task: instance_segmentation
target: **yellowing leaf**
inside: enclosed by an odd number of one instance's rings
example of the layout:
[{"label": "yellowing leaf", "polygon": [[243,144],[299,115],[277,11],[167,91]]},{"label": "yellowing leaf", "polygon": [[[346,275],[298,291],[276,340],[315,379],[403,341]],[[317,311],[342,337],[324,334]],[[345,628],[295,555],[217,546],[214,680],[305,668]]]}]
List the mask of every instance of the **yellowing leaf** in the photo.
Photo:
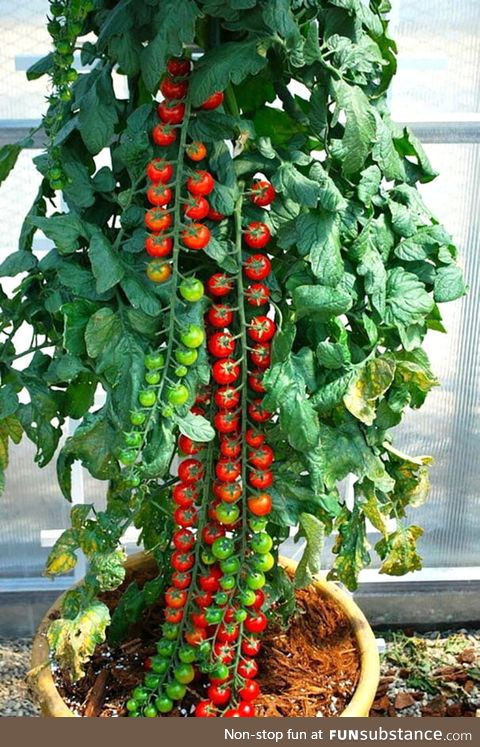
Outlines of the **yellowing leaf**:
[{"label": "yellowing leaf", "polygon": [[417,553],[416,542],[423,534],[423,529],[415,525],[406,528],[402,527],[387,538],[380,541],[375,547],[379,555],[384,561],[379,571],[381,573],[396,576],[404,575],[406,573],[421,569],[422,565],[422,557]]},{"label": "yellowing leaf", "polygon": [[57,575],[67,573],[75,567],[77,560],[75,552],[78,548],[78,541],[76,531],[71,529],[66,529],[55,543],[51,551],[47,560],[45,572],[46,575]]},{"label": "yellowing leaf", "polygon": [[346,408],[359,420],[367,425],[372,425],[376,415],[376,401],[385,393],[392,383],[395,375],[395,362],[391,357],[383,356],[369,361],[360,369],[358,375],[351,383],[343,399]]},{"label": "yellowing leaf", "polygon": [[100,601],[92,601],[73,619],[58,619],[51,624],[47,636],[50,647],[60,665],[71,673],[73,682],[81,679],[84,675],[84,666],[94,651],[97,645],[105,641],[105,631],[110,619],[108,607]]}]

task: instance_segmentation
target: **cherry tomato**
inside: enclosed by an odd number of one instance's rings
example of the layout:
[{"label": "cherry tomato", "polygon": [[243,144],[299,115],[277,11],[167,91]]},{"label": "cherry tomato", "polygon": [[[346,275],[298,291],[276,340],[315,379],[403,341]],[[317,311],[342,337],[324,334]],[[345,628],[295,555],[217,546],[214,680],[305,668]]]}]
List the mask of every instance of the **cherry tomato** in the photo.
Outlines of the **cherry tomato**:
[{"label": "cherry tomato", "polygon": [[268,470],[263,471],[257,470],[251,470],[248,477],[249,484],[254,488],[260,490],[264,490],[268,488],[272,485],[273,481],[273,473]]},{"label": "cherry tomato", "polygon": [[265,572],[263,573],[270,571],[273,567],[275,563],[275,560],[272,554],[268,552],[262,555],[253,556],[253,567],[256,571]]},{"label": "cherry tomato", "polygon": [[260,307],[268,303],[270,296],[270,292],[268,288],[265,284],[261,283],[255,283],[248,286],[245,292],[246,299],[249,304],[256,307]]},{"label": "cherry tomato", "polygon": [[246,659],[239,662],[237,669],[238,674],[245,679],[252,679],[256,677],[258,673],[258,665],[254,659]]},{"label": "cherry tomato", "polygon": [[[273,541],[269,534],[265,532],[261,532],[256,534],[251,538],[250,542],[250,546],[252,550],[256,553],[260,554],[264,554],[268,553],[271,549],[273,545]],[[259,605],[261,607],[265,600],[264,597]]]},{"label": "cherry tomato", "polygon": [[207,200],[201,196],[193,197],[184,205],[184,212],[187,217],[193,220],[203,220],[208,214],[209,208],[209,204]]},{"label": "cherry tomato", "polygon": [[223,715],[225,717],[240,717],[240,713],[238,709],[230,709],[226,711],[225,711]]},{"label": "cherry tomato", "polygon": [[263,423],[270,419],[272,417],[272,413],[265,409],[262,405],[262,399],[256,399],[248,404],[248,412],[250,419],[254,421],[254,422]]},{"label": "cherry tomato", "polygon": [[169,403],[177,407],[182,405],[186,403],[190,395],[188,388],[182,384],[175,384],[170,386],[167,392],[167,398]]},{"label": "cherry tomato", "polygon": [[239,430],[240,422],[240,417],[239,415],[228,410],[221,410],[214,414],[214,425],[219,433],[227,434],[228,433],[233,433]]},{"label": "cherry tomato", "polygon": [[204,285],[198,278],[190,277],[183,280],[179,287],[180,295],[187,301],[193,303],[199,301],[204,295]]},{"label": "cherry tomato", "polygon": [[207,217],[211,220],[217,222],[222,221],[225,217],[225,215],[215,210],[211,207],[210,206],[209,212]]},{"label": "cherry tomato", "polygon": [[195,141],[190,144],[186,149],[186,153],[188,157],[191,161],[198,162],[205,158],[207,154],[207,150],[205,146],[202,142]]},{"label": "cherry tomato", "polygon": [[195,559],[193,554],[188,552],[175,551],[172,555],[171,562],[173,569],[182,573],[189,571],[193,567]]},{"label": "cherry tomato", "polygon": [[211,606],[213,599],[212,593],[209,591],[200,590],[195,597],[194,601],[198,607],[202,608],[206,608]]},{"label": "cherry tomato", "polygon": [[246,630],[251,633],[260,633],[264,631],[267,626],[267,619],[264,613],[257,611],[248,617],[247,618],[244,624]]},{"label": "cherry tomato", "polygon": [[[233,556],[228,558],[221,560],[220,567],[223,573],[234,574],[238,573],[241,567],[241,564],[239,558]],[[238,622],[242,622],[242,620],[238,619],[238,615],[239,609],[235,613],[235,620]]]},{"label": "cherry tomato", "polygon": [[158,258],[154,258],[147,264],[146,271],[147,277],[153,282],[161,284],[169,280],[172,273],[172,269],[170,264],[162,261]]},{"label": "cherry tomato", "polygon": [[215,574],[211,573],[207,575],[203,575],[199,576],[198,581],[201,590],[209,592],[216,592],[219,588],[219,581]]},{"label": "cherry tomato", "polygon": [[174,534],[172,538],[173,544],[176,549],[184,552],[189,550],[193,548],[195,543],[195,537],[192,532],[187,529],[178,529]]},{"label": "cherry tomato", "polygon": [[184,99],[188,90],[188,81],[174,81],[171,77],[167,75],[163,79],[160,85],[160,91],[166,99],[177,100]]},{"label": "cherry tomato", "polygon": [[263,492],[257,495],[249,497],[248,502],[248,508],[250,512],[256,516],[265,516],[269,514],[272,508],[273,502],[271,496],[267,493]]},{"label": "cherry tomato", "polygon": [[220,440],[219,450],[222,456],[229,458],[235,458],[239,457],[242,451],[242,446],[240,441],[235,437],[228,437],[222,436]]},{"label": "cherry tomato", "polygon": [[222,456],[217,462],[215,466],[215,472],[218,479],[224,482],[235,482],[241,473],[241,467],[238,461],[233,461]]},{"label": "cherry tomato", "polygon": [[266,389],[263,384],[263,373],[260,369],[259,371],[253,371],[249,374],[248,379],[248,385],[254,392],[259,393],[265,393]]},{"label": "cherry tomato", "polygon": [[188,645],[183,647],[179,650],[178,655],[179,660],[183,663],[192,663],[196,661],[197,657],[197,653],[193,647]]},{"label": "cherry tomato", "polygon": [[166,147],[172,144],[176,141],[176,130],[169,126],[165,124],[159,123],[153,128],[152,133],[152,138],[155,144],[159,146]]},{"label": "cherry tomato", "polygon": [[205,629],[196,627],[192,630],[186,631],[185,636],[185,641],[193,646],[198,646],[206,639],[207,635]]},{"label": "cherry tomato", "polygon": [[173,501],[179,506],[183,508],[191,507],[195,503],[199,496],[199,491],[192,484],[179,483],[173,487],[172,495]]},{"label": "cherry tomato", "polygon": [[256,713],[256,709],[252,703],[244,701],[240,701],[237,708],[238,713],[240,717],[255,717]]},{"label": "cherry tomato", "polygon": [[[190,527],[195,525],[197,521],[197,511],[192,507],[178,507],[174,513],[174,519],[177,524],[182,527]],[[181,570],[179,567],[177,570]]]},{"label": "cherry tomato", "polygon": [[144,407],[152,407],[155,403],[157,398],[156,394],[154,390],[141,390],[138,395],[138,399],[140,404]]},{"label": "cherry tomato", "polygon": [[200,628],[202,629],[207,628],[209,624],[204,610],[200,612],[193,612],[191,615],[191,620],[193,624],[196,628]]},{"label": "cherry tomato", "polygon": [[183,454],[188,455],[193,455],[197,454],[201,451],[203,447],[203,443],[196,442],[181,433],[178,440],[178,445],[179,449]]},{"label": "cherry tomato", "polygon": [[146,237],[145,246],[146,251],[149,256],[161,258],[170,256],[172,252],[173,242],[170,237],[165,237],[161,234],[151,234]]},{"label": "cherry tomato", "polygon": [[185,114],[185,105],[182,103],[178,103],[167,100],[160,102],[157,109],[158,115],[162,122],[169,124],[179,124],[183,121]]},{"label": "cherry tomato", "polygon": [[184,228],[181,233],[182,243],[188,248],[194,250],[200,250],[206,247],[210,240],[211,234],[207,226],[199,223],[192,223]]},{"label": "cherry tomato", "polygon": [[240,390],[229,386],[224,386],[217,389],[214,395],[214,400],[217,407],[228,410],[237,408],[240,402],[241,396]]},{"label": "cherry tomato", "polygon": [[213,178],[209,172],[202,170],[197,170],[187,180],[187,188],[190,193],[194,195],[206,196],[213,191],[215,184]]},{"label": "cherry tomato", "polygon": [[[259,249],[265,247],[271,238],[270,230],[266,224],[258,221],[255,221],[248,224],[247,228],[244,234],[244,239],[247,246],[253,249]],[[253,278],[256,279],[263,279],[261,278]]]},{"label": "cherry tomato", "polygon": [[209,337],[208,344],[209,353],[218,358],[225,358],[230,356],[234,353],[235,347],[235,341],[230,332],[226,331],[227,332],[216,332]]},{"label": "cherry tomato", "polygon": [[[204,342],[205,336],[203,329],[197,325],[191,324],[182,332],[180,338],[183,345],[188,348],[197,348],[201,346]],[[193,413],[193,407],[192,410]]]},{"label": "cherry tomato", "polygon": [[212,327],[223,328],[229,326],[233,319],[233,311],[229,305],[225,304],[213,304],[209,309],[207,313],[207,321]]},{"label": "cherry tomato", "polygon": [[187,599],[187,592],[184,590],[180,590],[174,587],[171,587],[166,591],[165,596],[165,602],[167,606],[173,609],[179,609],[184,607],[186,603]]},{"label": "cherry tomato", "polygon": [[175,571],[172,575],[172,584],[175,588],[182,589],[188,589],[191,583],[192,577],[190,573],[185,572]]},{"label": "cherry tomato", "polygon": [[269,274],[271,270],[271,263],[267,256],[260,254],[252,254],[245,260],[244,267],[244,272],[248,279],[258,281],[264,280]]},{"label": "cherry tomato", "polygon": [[261,315],[253,318],[250,322],[247,329],[247,333],[250,338],[257,342],[267,342],[272,339],[276,331],[276,325],[274,321],[267,316]]},{"label": "cherry tomato", "polygon": [[177,682],[184,685],[188,684],[192,682],[195,676],[195,670],[192,664],[182,663],[175,667],[174,672],[174,677]]},{"label": "cherry tomato", "polygon": [[198,357],[198,352],[193,349],[180,349],[175,352],[175,358],[178,363],[182,365],[189,366],[193,365],[196,361]]},{"label": "cherry tomato", "polygon": [[146,194],[147,198],[151,205],[162,207],[167,205],[171,201],[172,197],[172,190],[168,187],[160,183],[153,183],[148,189]]},{"label": "cherry tomato", "polygon": [[195,711],[195,717],[208,718],[217,717],[217,709],[213,703],[207,699],[196,704]]},{"label": "cherry tomato", "polygon": [[222,643],[233,643],[238,640],[239,634],[239,629],[237,625],[233,623],[222,623],[219,628],[217,632],[217,640]]},{"label": "cherry tomato", "polygon": [[156,233],[159,233],[166,230],[171,227],[173,220],[172,213],[160,207],[153,207],[146,212],[145,217],[145,224],[148,229]]},{"label": "cherry tomato", "polygon": [[250,187],[250,199],[252,203],[258,206],[263,207],[270,205],[274,200],[276,196],[276,191],[272,184],[265,180],[255,180]]},{"label": "cherry tomato", "polygon": [[167,71],[174,77],[183,77],[187,76],[190,72],[191,68],[191,64],[189,59],[184,58],[170,58],[167,64]]},{"label": "cherry tomato", "polygon": [[262,444],[258,449],[249,452],[248,457],[250,465],[258,469],[263,470],[268,469],[274,461],[274,452],[272,448],[266,444]]},{"label": "cherry tomato", "polygon": [[263,433],[259,431],[256,431],[252,428],[247,429],[245,436],[247,444],[254,448],[259,448],[265,441],[265,437]]},{"label": "cherry tomato", "polygon": [[236,523],[235,522],[239,519],[240,511],[237,504],[230,504],[223,502],[216,507],[215,513],[217,520],[222,524],[229,526]]},{"label": "cherry tomato", "polygon": [[207,690],[207,694],[210,699],[215,705],[220,706],[225,706],[230,701],[231,695],[231,688],[226,684],[211,684]]},{"label": "cherry tomato", "polygon": [[217,108],[223,103],[224,97],[223,92],[215,92],[202,103],[201,108],[205,110],[212,110]]},{"label": "cherry tomato", "polygon": [[240,374],[240,368],[238,362],[230,358],[222,359],[215,362],[212,367],[212,376],[215,382],[219,384],[230,384],[236,381]]},{"label": "cherry tomato", "polygon": [[204,472],[204,468],[202,462],[192,458],[182,460],[178,468],[178,475],[181,481],[188,484],[194,484],[199,482],[203,478]]},{"label": "cherry tomato", "polygon": [[225,483],[215,482],[213,488],[214,493],[218,499],[226,503],[236,503],[240,498],[242,494],[242,486],[238,483]]},{"label": "cherry tomato", "polygon": [[250,352],[250,359],[253,364],[262,370],[269,368],[271,361],[271,347],[269,343],[256,343],[252,348]]},{"label": "cherry tomato", "polygon": [[245,656],[253,657],[257,656],[261,648],[261,644],[257,637],[250,636],[246,637],[242,640],[241,648],[242,652]]},{"label": "cherry tomato", "polygon": [[209,292],[212,296],[221,297],[229,294],[232,290],[234,286],[234,279],[224,273],[216,273],[209,278],[208,279],[206,284]]},{"label": "cherry tomato", "polygon": [[216,525],[212,523],[204,526],[202,530],[202,539],[205,543],[209,545],[213,545],[216,540],[222,538],[225,533],[225,529]]},{"label": "cherry tomato", "polygon": [[214,645],[214,652],[217,659],[222,663],[228,665],[234,661],[235,657],[235,647],[234,647],[228,643],[221,643],[217,641]]},{"label": "cherry tomato", "polygon": [[147,166],[147,176],[152,182],[166,184],[170,182],[173,176],[173,167],[171,164],[160,158],[155,158]]},{"label": "cherry tomato", "polygon": [[170,712],[173,708],[173,701],[167,695],[158,696],[155,700],[155,706],[156,710],[160,713],[166,713]]}]

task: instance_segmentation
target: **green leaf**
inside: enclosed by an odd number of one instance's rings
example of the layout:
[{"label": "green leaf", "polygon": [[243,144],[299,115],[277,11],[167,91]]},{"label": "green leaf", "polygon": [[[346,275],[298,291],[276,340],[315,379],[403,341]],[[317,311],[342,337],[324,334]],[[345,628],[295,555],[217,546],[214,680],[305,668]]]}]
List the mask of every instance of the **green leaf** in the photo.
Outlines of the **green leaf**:
[{"label": "green leaf", "polygon": [[227,42],[209,50],[200,58],[190,79],[190,89],[193,106],[199,106],[211,95],[217,91],[224,91],[230,83],[239,84],[248,76],[260,72],[267,62],[267,58],[257,52],[258,43],[257,39],[241,42]]},{"label": "green leaf", "polygon": [[189,412],[183,416],[176,415],[174,419],[181,433],[194,441],[202,443],[210,441],[215,438],[215,432],[209,422],[202,416]]},{"label": "green leaf", "polygon": [[423,534],[423,529],[417,526],[413,525],[408,527],[401,527],[391,535],[381,540],[375,545],[375,549],[383,561],[379,571],[381,573],[393,576],[400,576],[406,573],[422,569],[422,559],[418,552],[416,547],[417,541]]},{"label": "green leaf", "polygon": [[16,164],[18,157],[22,149],[21,145],[17,144],[6,144],[0,148],[0,185],[6,179]]},{"label": "green leaf", "polygon": [[124,565],[126,558],[126,554],[122,549],[109,552],[95,553],[91,556],[90,561],[87,578],[87,582],[91,573],[93,575],[100,591],[110,591],[119,587],[124,580],[126,571]]},{"label": "green leaf", "polygon": [[295,45],[301,37],[300,32],[291,9],[291,5],[290,0],[267,0],[262,12],[262,16],[264,21],[270,30],[289,42],[291,46]]},{"label": "green leaf", "polygon": [[95,304],[83,299],[77,299],[76,301],[65,304],[60,308],[64,318],[63,344],[67,352],[80,356],[85,353],[86,349],[85,340],[85,331],[89,320],[93,313],[97,308]]},{"label": "green leaf", "polygon": [[428,313],[432,310],[434,302],[431,294],[426,291],[424,286],[415,275],[398,267],[388,271],[386,291],[386,307],[385,320],[387,324],[408,326],[423,321]]},{"label": "green leaf", "polygon": [[272,107],[265,106],[256,113],[253,120],[255,131],[258,137],[269,137],[274,146],[282,145],[289,141],[293,136],[299,133],[302,129],[301,125],[288,114],[282,110]]},{"label": "green leaf", "polygon": [[9,255],[0,265],[0,276],[5,277],[13,277],[23,272],[27,272],[33,269],[37,264],[37,260],[34,255],[27,251],[19,250]]},{"label": "green leaf", "polygon": [[352,304],[352,298],[347,292],[340,288],[336,288],[308,285],[303,285],[296,288],[292,291],[292,296],[296,312],[298,318],[311,314],[315,314],[319,318],[327,321],[330,317],[339,316],[348,311]]},{"label": "green leaf", "polygon": [[79,128],[82,138],[90,153],[95,154],[99,153],[103,148],[107,147],[114,133],[118,118],[115,96],[110,69],[106,68],[96,78],[86,94],[80,101]]},{"label": "green leaf", "polygon": [[96,287],[98,293],[103,293],[111,288],[121,281],[125,273],[125,269],[121,261],[108,240],[102,233],[98,232],[93,235],[89,245],[89,255],[92,265],[93,273],[96,279]]},{"label": "green leaf", "polygon": [[111,340],[117,338],[121,331],[121,322],[119,318],[108,306],[97,310],[90,318],[85,330],[85,338],[87,353],[92,358],[97,358]]},{"label": "green leaf", "polygon": [[351,362],[351,357],[349,349],[345,344],[326,342],[320,342],[317,347],[316,354],[319,361],[322,366],[328,369],[333,369],[333,370],[349,366]]},{"label": "green leaf", "polygon": [[298,588],[306,587],[311,583],[315,575],[319,573],[321,569],[321,563],[324,540],[324,526],[322,522],[312,514],[306,513],[302,513],[299,517],[299,525],[302,533],[306,539],[306,545],[301,559],[298,564],[295,574],[295,586]]},{"label": "green leaf", "polygon": [[88,228],[78,217],[70,213],[65,214],[55,214],[49,217],[34,217],[30,218],[30,223],[44,233],[46,237],[53,241],[58,252],[65,255],[75,252],[79,247],[79,242],[80,238],[88,238],[89,234]]},{"label": "green leaf", "polygon": [[361,172],[361,178],[357,188],[358,199],[367,207],[370,207],[372,199],[378,192],[380,186],[382,175],[378,167],[374,165],[368,167]]},{"label": "green leaf", "polygon": [[167,585],[167,576],[163,575],[150,580],[145,583],[141,590],[135,582],[130,584],[121,597],[112,615],[111,623],[108,629],[108,638],[109,642],[112,646],[116,646],[123,641],[128,632],[131,625],[139,620],[143,611],[149,606],[153,605],[160,597]]},{"label": "green leaf", "polygon": [[[114,456],[117,435],[105,416],[104,408],[96,412],[87,414],[81,423],[76,429],[74,435],[67,439],[61,451],[62,459],[62,468],[67,468],[72,465],[65,459],[80,460],[94,478],[101,480],[112,479],[118,475],[118,465]],[[64,472],[61,479],[65,482]]]},{"label": "green leaf", "polygon": [[389,118],[382,118],[379,113],[375,110],[376,126],[376,140],[372,150],[372,157],[379,165],[386,179],[390,181],[404,181],[406,177],[405,167],[402,159],[396,149],[392,135],[392,128]]},{"label": "green leaf", "polygon": [[316,181],[319,187],[319,201],[321,206],[326,210],[330,212],[337,212],[346,208],[347,202],[331,177],[326,172],[320,162],[315,162],[312,166],[309,173],[310,178]]},{"label": "green leaf", "polygon": [[362,168],[375,138],[376,130],[376,122],[374,112],[365,93],[359,87],[348,85],[344,80],[336,80],[331,83],[333,96],[339,108],[345,112],[346,120],[342,144],[345,153],[342,167],[345,175],[353,175]]},{"label": "green leaf", "polygon": [[389,388],[393,382],[396,368],[394,359],[387,354],[370,360],[358,370],[356,377],[352,381],[343,399],[346,408],[359,420],[367,425],[372,425],[376,415],[376,403]]},{"label": "green leaf", "polygon": [[286,162],[282,164],[272,177],[272,181],[277,191],[284,194],[286,198],[290,199],[305,207],[316,207],[319,199],[319,184],[305,176],[291,163]]},{"label": "green leaf", "polygon": [[46,74],[51,72],[53,68],[54,64],[54,53],[50,51],[50,53],[38,60],[32,65],[27,69],[26,76],[29,81],[36,80]]},{"label": "green leaf", "polygon": [[170,464],[176,444],[171,426],[169,426],[164,422],[162,422],[153,429],[150,442],[143,452],[143,461],[140,467],[142,475],[148,478],[159,478],[164,476]]},{"label": "green leaf", "polygon": [[110,620],[109,608],[97,599],[89,602],[82,608],[74,619],[58,619],[51,624],[47,635],[49,645],[56,659],[61,666],[71,673],[73,681],[79,680],[85,673],[85,665],[93,653],[96,647],[105,640],[105,632]]},{"label": "green leaf", "polygon": [[352,513],[345,509],[338,526],[338,539],[333,550],[337,556],[333,567],[327,578],[342,581],[351,592],[357,588],[358,573],[370,563],[369,544],[366,537],[365,518],[357,506]]},{"label": "green leaf", "polygon": [[454,264],[444,267],[440,267],[436,273],[434,285],[434,298],[437,303],[452,301],[465,295],[467,288],[464,282],[463,273],[460,267]]}]

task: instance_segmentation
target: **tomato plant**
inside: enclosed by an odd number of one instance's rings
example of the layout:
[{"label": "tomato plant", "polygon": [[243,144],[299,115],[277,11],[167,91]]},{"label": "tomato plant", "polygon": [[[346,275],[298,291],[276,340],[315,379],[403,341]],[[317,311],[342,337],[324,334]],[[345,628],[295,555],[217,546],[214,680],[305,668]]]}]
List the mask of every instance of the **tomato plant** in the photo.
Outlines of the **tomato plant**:
[{"label": "tomato plant", "polygon": [[[35,66],[32,77],[49,73],[52,83],[43,124],[48,141],[46,152],[35,161],[43,180],[21,233],[19,248],[0,266],[0,273],[16,280],[2,298],[0,468],[6,467],[8,442],[30,438],[40,467],[57,455],[61,491],[71,501],[71,468],[76,461],[109,487],[105,509],[72,505],[72,524],[53,547],[46,566],[49,575],[72,571],[81,549],[90,564],[82,593],[67,592],[61,618],[52,622],[49,638],[53,655],[79,680],[97,641],[120,643],[143,610],[164,599],[165,615],[156,655],[149,658],[144,683],[135,687],[125,706],[131,716],[153,717],[172,712],[195,677],[202,677],[209,698],[196,704],[197,717],[253,717],[261,636],[270,618],[295,611],[294,589],[274,570],[280,544],[294,526],[307,545],[294,584],[308,585],[318,565],[322,536],[337,533],[330,576],[354,590],[358,573],[368,563],[367,516],[384,534],[375,546],[384,573],[404,573],[421,566],[415,543],[422,530],[406,523],[407,507],[425,495],[427,457],[411,459],[393,448],[390,433],[408,407],[419,408],[436,381],[422,344],[428,328],[441,328],[438,303],[463,295],[464,287],[451,238],[425,206],[416,185],[436,176],[410,129],[392,124],[385,97],[395,68],[395,47],[388,34],[387,2],[251,2],[181,0],[181,15],[171,0],[166,11],[161,3],[50,3],[50,30],[54,52]],[[125,573],[120,538],[127,527],[135,525],[159,572],[140,589],[130,585],[111,614],[101,595],[122,585]],[[24,141],[0,150],[0,180],[7,178]],[[33,236],[40,229],[55,247],[41,260],[32,249]],[[339,494],[338,483],[355,475],[355,505],[347,506]],[[19,347],[16,332],[21,328],[32,332],[31,348]],[[72,66],[76,49],[89,63],[78,73]],[[97,388],[105,392],[105,406],[93,404]],[[66,440],[67,418],[81,422]],[[126,94],[120,94],[115,76],[124,77]],[[302,94],[293,98],[289,90],[300,84]]]}]

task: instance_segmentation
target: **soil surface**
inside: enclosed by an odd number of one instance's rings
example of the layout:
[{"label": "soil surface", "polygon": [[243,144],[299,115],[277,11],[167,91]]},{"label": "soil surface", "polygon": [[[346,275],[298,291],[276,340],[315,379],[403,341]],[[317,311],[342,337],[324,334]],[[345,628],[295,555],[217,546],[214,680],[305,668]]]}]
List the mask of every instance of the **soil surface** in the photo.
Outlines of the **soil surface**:
[{"label": "soil surface", "polygon": [[[273,629],[263,639],[262,651],[257,660],[260,666],[259,682],[263,694],[256,704],[258,716],[280,717],[299,716],[336,716],[345,708],[354,693],[360,672],[359,654],[354,634],[344,613],[331,601],[312,588],[297,592],[298,613],[287,630]],[[155,652],[155,646],[162,620],[162,610],[160,606],[152,609],[140,625],[132,629],[130,638],[118,649],[111,649],[105,644],[98,647],[83,679],[73,685],[61,670],[54,671],[56,685],[70,708],[80,715],[91,717],[115,717],[128,715],[124,705],[134,687],[142,681],[144,673],[144,661]],[[207,680],[201,678],[187,694],[180,709],[175,710],[168,716],[185,717],[192,715],[193,703],[205,698]],[[103,595],[103,600],[113,608],[118,597],[118,591]]]}]

